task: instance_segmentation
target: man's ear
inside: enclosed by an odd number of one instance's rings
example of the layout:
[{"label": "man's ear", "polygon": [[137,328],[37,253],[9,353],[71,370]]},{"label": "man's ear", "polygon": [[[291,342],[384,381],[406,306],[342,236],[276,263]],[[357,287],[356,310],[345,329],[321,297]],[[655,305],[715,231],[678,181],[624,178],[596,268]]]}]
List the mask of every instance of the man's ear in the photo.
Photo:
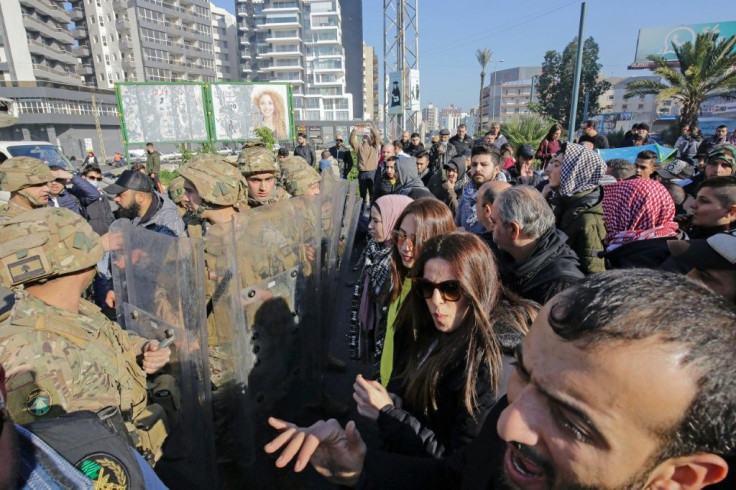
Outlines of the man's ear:
[{"label": "man's ear", "polygon": [[694,455],[670,459],[659,465],[654,471],[646,488],[654,490],[668,490],[672,489],[697,490],[722,481],[728,473],[728,465],[723,458],[714,454],[698,454]]},{"label": "man's ear", "polygon": [[735,221],[736,219],[736,205],[733,205],[728,208],[725,216],[729,218],[731,222]]},{"label": "man's ear", "polygon": [[492,212],[492,206],[490,203],[486,202],[483,205],[483,209],[484,215],[487,220],[491,220],[490,219]]},{"label": "man's ear", "polygon": [[520,237],[522,231],[518,223],[514,222],[512,222],[505,226],[508,226],[510,230],[510,238],[514,241],[518,240]]}]

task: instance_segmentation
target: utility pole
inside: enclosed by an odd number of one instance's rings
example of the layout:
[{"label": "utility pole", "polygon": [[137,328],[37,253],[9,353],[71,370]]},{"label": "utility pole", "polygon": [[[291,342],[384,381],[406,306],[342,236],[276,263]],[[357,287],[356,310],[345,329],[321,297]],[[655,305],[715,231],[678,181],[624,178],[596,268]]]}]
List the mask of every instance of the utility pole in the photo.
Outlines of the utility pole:
[{"label": "utility pole", "polygon": [[98,140],[99,147],[101,152],[102,159],[103,165],[107,162],[106,152],[104,143],[104,139],[102,133],[100,121],[98,107],[95,94],[92,94],[91,99],[92,108]]},{"label": "utility pole", "polygon": [[[419,69],[418,7],[418,0],[384,0],[384,99],[383,114],[384,118],[383,133],[390,141],[396,139],[401,130],[410,128],[414,131],[418,131],[421,111],[411,111],[411,98],[414,87],[410,86],[410,71]],[[389,74],[400,72],[401,84],[401,112],[397,114],[388,114],[391,94],[391,88],[389,84]]]},{"label": "utility pole", "polygon": [[568,135],[568,141],[574,141],[574,133],[576,126],[576,121],[577,103],[579,94],[582,65],[582,61],[584,38],[584,30],[586,10],[586,3],[584,0],[581,5],[581,13],[579,27],[577,53],[573,90],[569,120]]}]

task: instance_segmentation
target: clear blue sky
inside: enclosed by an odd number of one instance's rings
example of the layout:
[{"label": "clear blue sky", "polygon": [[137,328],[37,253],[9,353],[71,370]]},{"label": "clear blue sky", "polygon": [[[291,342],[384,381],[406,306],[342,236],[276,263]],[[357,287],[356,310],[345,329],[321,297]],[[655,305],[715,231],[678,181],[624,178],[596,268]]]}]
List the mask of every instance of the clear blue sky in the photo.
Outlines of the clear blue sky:
[{"label": "clear blue sky", "polygon": [[[465,109],[477,104],[480,68],[474,54],[477,48],[487,47],[494,51],[494,58],[506,60],[499,64],[499,69],[520,66],[540,65],[547,50],[561,50],[577,35],[581,0],[419,0],[420,64],[423,108],[430,102],[440,107],[453,103]],[[733,0],[587,0],[585,37],[593,36],[600,46],[600,60],[605,76],[630,76],[651,74],[645,70],[628,71],[627,67],[634,59],[638,30],[642,27],[729,21],[736,20],[736,5]],[[383,60],[383,0],[363,0],[363,26],[365,43],[375,47],[381,71]],[[214,0],[215,4],[234,11],[234,0]],[[494,70],[491,65],[486,72]]]}]

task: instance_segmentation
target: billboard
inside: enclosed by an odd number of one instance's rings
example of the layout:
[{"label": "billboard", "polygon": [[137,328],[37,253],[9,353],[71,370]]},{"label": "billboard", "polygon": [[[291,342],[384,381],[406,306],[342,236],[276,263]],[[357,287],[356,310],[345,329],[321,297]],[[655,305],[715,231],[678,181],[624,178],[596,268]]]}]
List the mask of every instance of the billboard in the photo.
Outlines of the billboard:
[{"label": "billboard", "polygon": [[401,70],[388,73],[388,105],[387,114],[403,114],[403,79]]},{"label": "billboard", "polygon": [[679,46],[687,42],[693,42],[698,34],[712,32],[717,32],[723,37],[728,37],[736,35],[736,21],[725,21],[727,22],[706,23],[664,27],[649,27],[640,29],[634,63],[628,69],[647,69],[655,66],[646,57],[653,55],[663,56],[666,60],[676,63],[676,57],[672,45]]},{"label": "billboard", "polygon": [[213,138],[217,141],[226,141],[252,139],[258,138],[254,130],[261,127],[269,127],[277,140],[292,139],[291,100],[288,84],[268,83],[254,84],[226,82],[210,83],[213,124]]},{"label": "billboard", "polygon": [[410,104],[409,110],[413,112],[421,110],[420,105],[420,89],[419,74],[419,70],[415,69],[411,69],[409,73]]},{"label": "billboard", "polygon": [[124,83],[116,84],[119,111],[121,115],[121,125],[125,144],[143,144],[147,142],[162,143],[205,142],[209,141],[206,119],[204,88],[202,84],[179,82],[177,83]]}]

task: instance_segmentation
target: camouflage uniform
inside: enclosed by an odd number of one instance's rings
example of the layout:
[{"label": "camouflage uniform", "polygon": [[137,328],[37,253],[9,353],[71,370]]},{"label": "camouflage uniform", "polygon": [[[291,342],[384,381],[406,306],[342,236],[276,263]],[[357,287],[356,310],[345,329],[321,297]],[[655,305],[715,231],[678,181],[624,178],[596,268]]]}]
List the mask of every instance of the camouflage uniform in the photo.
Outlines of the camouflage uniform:
[{"label": "camouflage uniform", "polygon": [[[0,190],[13,193],[18,193],[30,201],[31,205],[35,207],[45,206],[47,204],[38,202],[22,190],[25,188],[43,184],[53,181],[55,178],[48,166],[40,160],[35,158],[22,156],[23,157],[14,157],[7,160],[0,165]],[[0,218],[9,217],[15,217],[29,210],[13,202],[9,202],[0,207]]]},{"label": "camouflage uniform", "polygon": [[289,172],[283,180],[286,191],[294,197],[302,196],[312,185],[320,183],[320,174],[310,166],[303,166],[295,169]]},{"label": "camouflage uniform", "polygon": [[[16,289],[15,305],[9,317],[0,323],[0,362],[6,367],[8,379],[8,405],[13,419],[18,423],[27,423],[42,417],[54,417],[66,412],[85,410],[98,411],[109,406],[119,408],[128,431],[138,449],[154,459],[158,457],[167,432],[166,421],[159,406],[147,405],[146,375],[136,360],[147,340],[128,333],[106,318],[95,305],[80,298],[78,314],[50,305],[26,292],[22,285],[92,268],[102,256],[103,251],[100,239],[83,218],[66,209],[45,207],[29,211],[20,217],[0,219],[0,276],[4,285]],[[141,430],[139,422],[145,418],[154,419],[153,423]]]},{"label": "camouflage uniform", "polygon": [[[260,146],[254,146],[243,149],[238,158],[238,164],[240,172],[247,178],[252,175],[267,173],[271,173],[278,179],[280,174],[280,170],[272,151]],[[267,199],[259,199],[251,195],[248,191],[248,205],[251,207],[257,207],[285,200],[291,197],[282,187],[274,186],[272,193]]]}]

